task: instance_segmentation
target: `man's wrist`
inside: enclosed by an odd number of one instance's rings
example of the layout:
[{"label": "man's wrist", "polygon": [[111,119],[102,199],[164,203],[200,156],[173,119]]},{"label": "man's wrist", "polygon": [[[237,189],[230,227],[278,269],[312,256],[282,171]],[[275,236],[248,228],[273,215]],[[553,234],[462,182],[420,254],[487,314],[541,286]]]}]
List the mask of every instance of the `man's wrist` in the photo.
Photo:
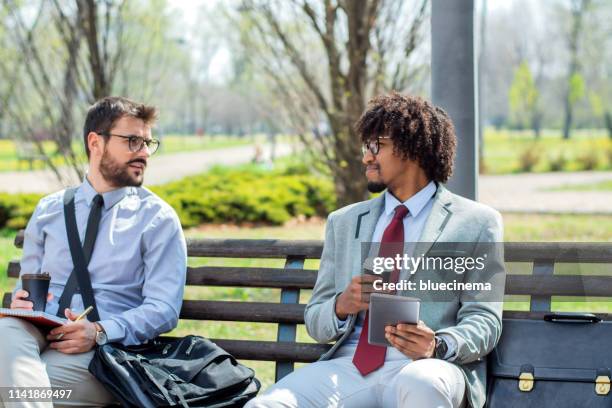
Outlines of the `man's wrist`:
[{"label": "man's wrist", "polygon": [[343,313],[340,309],[342,308],[340,307],[342,294],[341,294],[337,296],[335,300],[334,311],[337,318],[342,321],[346,320],[348,317],[348,313]]},{"label": "man's wrist", "polygon": [[96,329],[95,342],[96,344],[101,346],[107,343],[108,342],[108,338],[105,330],[103,326],[98,322],[93,323]]},{"label": "man's wrist", "polygon": [[432,358],[433,357],[440,359],[445,360],[447,356],[448,350],[448,345],[445,340],[441,337],[440,336],[436,336],[434,337],[435,345]]}]

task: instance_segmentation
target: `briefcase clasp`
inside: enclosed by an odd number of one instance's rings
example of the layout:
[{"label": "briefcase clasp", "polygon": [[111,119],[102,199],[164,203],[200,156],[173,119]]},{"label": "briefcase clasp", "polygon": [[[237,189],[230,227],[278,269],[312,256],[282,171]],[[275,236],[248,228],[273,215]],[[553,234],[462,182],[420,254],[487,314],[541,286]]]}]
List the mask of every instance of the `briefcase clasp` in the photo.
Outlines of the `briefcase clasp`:
[{"label": "briefcase clasp", "polygon": [[597,395],[608,395],[610,391],[611,385],[610,377],[603,375],[602,376],[598,376],[595,381],[595,390]]},{"label": "briefcase clasp", "polygon": [[519,390],[523,392],[529,392],[533,389],[534,383],[534,377],[532,373],[524,372],[522,372],[519,377]]}]

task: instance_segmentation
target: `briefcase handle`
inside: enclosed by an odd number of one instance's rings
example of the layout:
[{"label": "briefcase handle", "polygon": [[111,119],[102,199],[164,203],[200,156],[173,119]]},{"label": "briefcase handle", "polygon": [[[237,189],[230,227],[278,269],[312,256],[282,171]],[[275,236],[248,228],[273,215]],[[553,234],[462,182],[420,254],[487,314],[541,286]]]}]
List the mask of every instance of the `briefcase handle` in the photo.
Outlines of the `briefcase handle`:
[{"label": "briefcase handle", "polygon": [[558,323],[598,323],[602,321],[602,319],[595,315],[591,313],[583,313],[561,312],[555,312],[553,313],[549,313],[544,315],[544,320],[549,322]]}]

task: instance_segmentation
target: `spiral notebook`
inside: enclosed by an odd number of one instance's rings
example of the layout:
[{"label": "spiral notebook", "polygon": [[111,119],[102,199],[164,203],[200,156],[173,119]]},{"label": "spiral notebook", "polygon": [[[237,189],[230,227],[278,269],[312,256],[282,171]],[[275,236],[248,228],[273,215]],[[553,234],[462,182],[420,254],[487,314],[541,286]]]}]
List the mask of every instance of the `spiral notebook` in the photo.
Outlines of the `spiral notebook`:
[{"label": "spiral notebook", "polygon": [[22,318],[29,321],[34,324],[40,326],[51,327],[55,327],[63,325],[67,323],[67,319],[63,318],[43,312],[39,311],[33,311],[16,309],[0,308],[0,318],[6,316],[10,316]]}]

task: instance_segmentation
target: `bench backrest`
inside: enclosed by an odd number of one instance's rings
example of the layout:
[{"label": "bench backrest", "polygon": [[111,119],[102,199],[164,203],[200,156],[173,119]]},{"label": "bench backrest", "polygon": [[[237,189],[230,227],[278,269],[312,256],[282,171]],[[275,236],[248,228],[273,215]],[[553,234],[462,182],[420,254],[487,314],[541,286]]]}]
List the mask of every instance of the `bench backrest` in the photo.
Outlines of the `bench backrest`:
[{"label": "bench backrest", "polygon": [[[222,347],[240,359],[276,362],[276,381],[292,371],[294,362],[312,362],[328,349],[328,345],[295,342],[297,325],[304,323],[304,304],[299,303],[300,291],[314,288],[317,271],[304,269],[305,259],[320,259],[323,245],[321,241],[258,240],[216,239],[188,240],[188,253],[189,257],[250,258],[285,259],[284,268],[199,266],[187,268],[187,285],[204,286],[264,288],[276,288],[281,290],[280,302],[252,302],[197,300],[184,300],[180,319],[272,323],[278,324],[276,341],[213,339]],[[612,243],[593,244],[589,243],[505,243],[505,262],[533,263],[532,274],[508,274],[506,281],[506,295],[530,295],[530,310],[522,312],[510,311],[504,312],[504,317],[523,318],[539,318],[551,309],[551,296],[579,296],[612,297],[612,274],[609,268],[604,275],[562,275],[554,274],[555,263],[573,263],[588,264],[593,263],[612,264]],[[19,261],[11,261],[8,268],[8,276],[19,277]],[[23,242],[23,233],[16,236],[15,244],[20,248]],[[10,303],[10,294],[5,294],[4,304]]]}]

